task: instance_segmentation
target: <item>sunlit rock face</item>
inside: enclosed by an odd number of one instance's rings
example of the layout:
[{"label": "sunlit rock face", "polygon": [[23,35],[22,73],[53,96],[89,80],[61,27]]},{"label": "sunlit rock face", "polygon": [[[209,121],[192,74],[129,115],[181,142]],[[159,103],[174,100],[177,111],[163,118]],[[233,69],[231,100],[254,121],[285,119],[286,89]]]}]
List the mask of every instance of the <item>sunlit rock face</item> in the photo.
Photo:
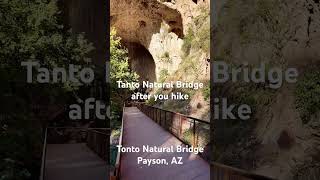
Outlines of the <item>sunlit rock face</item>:
[{"label": "sunlit rock face", "polygon": [[111,0],[110,4],[111,12],[110,16],[111,20],[111,26],[116,27],[118,35],[126,42],[133,42],[140,43],[148,49],[152,35],[160,32],[161,23],[164,21],[168,24],[170,24],[171,30],[176,31],[182,37],[182,23],[181,14],[176,10],[172,9],[165,5],[155,0]]},{"label": "sunlit rock face", "polygon": [[153,56],[156,64],[156,68],[155,70],[157,75],[161,74],[161,70],[164,69],[170,74],[174,73],[177,69],[182,59],[181,57],[183,53],[182,53],[181,49],[183,44],[183,40],[179,38],[176,34],[169,31],[169,25],[162,23],[162,25],[159,33],[153,34],[148,48],[150,52]]},{"label": "sunlit rock face", "polygon": [[[171,8],[164,4],[155,0],[111,0],[111,26],[116,28],[117,34],[121,37],[124,44],[128,48],[130,60],[130,65],[132,69],[140,74],[141,80],[144,79],[157,80],[161,69],[168,66],[168,72],[174,72],[178,66],[181,60],[180,56],[182,43],[183,31],[182,20],[180,12]],[[149,64],[153,72],[143,73],[140,66],[144,66],[144,70],[146,70],[145,63],[151,61],[149,56],[143,53],[150,53],[155,67],[151,67],[152,63]],[[140,54],[134,51],[143,49],[141,47],[137,48],[139,44],[145,48],[148,52],[142,50]]]},{"label": "sunlit rock face", "polygon": [[[196,17],[201,12],[201,8],[199,11],[199,6],[209,6],[209,1],[205,0],[111,0],[110,4],[111,12],[110,14],[111,26],[116,28],[118,34],[122,39],[125,45],[140,44],[148,50],[152,57],[155,65],[154,72],[154,77],[143,77],[140,79],[150,79],[159,80],[160,75],[162,70],[164,70],[169,74],[173,74],[177,69],[182,60],[183,53],[181,49],[183,44],[183,38],[190,26],[192,27],[192,18]],[[139,68],[138,64],[142,64],[145,59],[145,55],[141,56],[141,62],[136,52],[133,52],[132,45],[129,49],[129,57],[133,57],[130,62],[131,68],[144,76]]]}]

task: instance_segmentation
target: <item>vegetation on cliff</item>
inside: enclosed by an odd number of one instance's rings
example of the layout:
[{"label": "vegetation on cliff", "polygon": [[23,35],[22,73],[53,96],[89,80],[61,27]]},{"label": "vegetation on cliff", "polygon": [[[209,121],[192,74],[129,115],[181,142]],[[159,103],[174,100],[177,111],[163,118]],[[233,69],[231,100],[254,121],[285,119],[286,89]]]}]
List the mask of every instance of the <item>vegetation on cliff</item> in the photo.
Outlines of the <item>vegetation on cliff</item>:
[{"label": "vegetation on cliff", "polygon": [[[320,41],[312,38],[319,36],[317,29],[319,19],[315,15],[319,5],[319,1],[292,1],[262,0],[256,1],[252,0],[246,1],[226,0],[218,11],[218,16],[212,31],[212,39],[214,48],[213,61],[225,61],[232,67],[253,67],[262,63],[266,63],[266,70],[277,67],[282,69],[297,68],[299,72],[299,77],[296,84],[289,84],[285,83],[279,88],[275,90],[270,89],[263,83],[256,84],[237,82],[225,83],[222,87],[214,85],[214,96],[225,96],[232,103],[249,104],[253,110],[252,119],[246,123],[238,122],[230,122],[227,126],[223,121],[215,123],[215,147],[213,151],[215,160],[231,165],[253,171],[261,172],[265,175],[273,176],[282,179],[291,179],[297,171],[301,170],[305,172],[297,175],[298,179],[309,173],[301,167],[308,167],[306,159],[313,158],[315,154],[319,154],[318,145],[318,132],[319,94],[318,80],[320,76],[316,67],[318,67],[319,54],[315,53]],[[293,145],[284,150],[280,143],[283,132],[287,133],[284,142]],[[317,172],[318,165],[314,167],[313,172]],[[308,152],[301,150],[308,147]],[[273,168],[266,168],[268,166]]]},{"label": "vegetation on cliff", "polygon": [[[181,49],[181,62],[178,66],[176,72],[172,74],[168,73],[165,68],[160,71],[160,82],[180,80],[191,82],[200,82],[204,83],[204,88],[200,90],[182,89],[160,89],[155,92],[159,94],[162,93],[166,94],[179,91],[185,94],[189,94],[190,99],[182,101],[171,100],[167,100],[159,102],[149,101],[150,104],[156,104],[164,109],[173,110],[180,113],[187,114],[208,120],[210,95],[209,86],[210,88],[209,77],[209,69],[207,60],[209,59],[210,49],[210,24],[209,7],[206,5],[199,5],[195,11],[199,12],[196,16],[192,17],[192,21],[183,27],[188,30],[182,39],[183,43]],[[170,58],[170,54],[164,57]],[[197,112],[197,114],[192,114],[192,112]],[[190,105],[194,103],[198,105]],[[204,111],[200,109],[208,109]],[[169,62],[173,60],[166,60]]]},{"label": "vegetation on cliff", "polygon": [[128,52],[121,44],[121,39],[116,33],[116,29],[112,27],[110,34],[110,67],[111,95],[111,126],[115,129],[119,128],[121,124],[121,116],[123,104],[131,98],[131,94],[133,93],[134,89],[122,89],[118,88],[117,81],[129,82],[138,82],[139,76],[129,68],[128,57]]},{"label": "vegetation on cliff", "polygon": [[303,75],[302,79],[298,82],[295,94],[296,94],[296,101],[297,107],[300,112],[300,115],[302,119],[305,124],[309,122],[312,116],[319,112],[320,110],[320,71],[316,69],[314,69],[314,70],[306,72],[307,73]]},{"label": "vegetation on cliff", "polygon": [[88,64],[90,61],[88,54],[93,48],[91,44],[85,39],[83,35],[75,34],[65,28],[62,22],[62,18],[55,0],[42,1],[38,0],[21,1],[17,0],[3,0],[0,4],[0,78],[1,83],[0,94],[0,101],[5,103],[0,104],[0,180],[25,180],[38,179],[40,168],[42,148],[42,125],[44,122],[33,109],[33,105],[40,103],[47,107],[64,103],[73,97],[71,92],[77,90],[77,85],[69,83],[62,85],[54,85],[26,84],[26,70],[21,66],[21,62],[26,61],[38,61],[42,67],[46,67],[50,70],[55,67],[66,67],[70,64]]}]

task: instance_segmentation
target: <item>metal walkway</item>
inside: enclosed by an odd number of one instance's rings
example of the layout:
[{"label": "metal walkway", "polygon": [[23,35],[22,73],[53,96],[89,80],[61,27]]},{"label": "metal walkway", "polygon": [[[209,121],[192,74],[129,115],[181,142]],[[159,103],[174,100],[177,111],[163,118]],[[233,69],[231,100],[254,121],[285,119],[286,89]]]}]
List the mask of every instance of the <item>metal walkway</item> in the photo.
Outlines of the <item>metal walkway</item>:
[{"label": "metal walkway", "polygon": [[[123,120],[124,124],[123,129],[123,140],[122,142],[123,146],[128,147],[133,146],[141,148],[140,153],[122,153],[121,158],[121,180],[165,180],[210,180],[210,165],[199,156],[192,153],[183,152],[183,153],[178,152],[168,153],[153,153],[141,152],[143,144],[144,145],[163,147],[167,147],[174,146],[174,150],[177,145],[184,146],[182,142],[174,136],[165,130],[135,107],[127,107],[124,111],[124,115]],[[153,159],[153,158],[162,159],[166,159],[169,165],[158,164],[150,166],[136,163],[138,157]],[[181,165],[171,164],[172,157],[182,157],[183,164]]]},{"label": "metal walkway", "polygon": [[99,180],[106,180],[108,176],[107,173],[107,163],[97,155],[90,149],[89,149],[85,143],[79,143],[75,144],[47,144],[46,167],[45,174],[46,180],[92,180],[90,179]]},{"label": "metal walkway", "polygon": [[109,130],[105,128],[92,128],[70,127],[48,127],[45,133],[45,137],[41,171],[40,180],[105,180],[109,178],[108,159],[109,148],[108,143]]}]

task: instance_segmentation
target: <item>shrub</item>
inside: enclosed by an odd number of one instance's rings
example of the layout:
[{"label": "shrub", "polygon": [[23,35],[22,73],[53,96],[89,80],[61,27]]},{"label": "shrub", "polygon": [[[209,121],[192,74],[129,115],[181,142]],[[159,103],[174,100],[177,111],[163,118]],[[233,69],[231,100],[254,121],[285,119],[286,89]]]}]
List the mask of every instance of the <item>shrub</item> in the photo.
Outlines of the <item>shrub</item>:
[{"label": "shrub", "polygon": [[193,139],[193,127],[190,128],[183,132],[182,139],[182,140],[190,145],[192,145]]},{"label": "shrub", "polygon": [[159,77],[160,75],[159,80],[160,82],[164,82],[166,80],[169,75],[168,70],[166,69],[162,69],[160,72],[160,73]]},{"label": "shrub", "polygon": [[189,28],[187,34],[185,35],[182,47],[182,51],[186,54],[184,55],[189,55],[192,45],[192,42],[195,37],[194,38],[194,34],[191,28]]},{"label": "shrub", "polygon": [[168,51],[164,52],[165,53],[161,56],[161,60],[166,63],[172,63],[172,61],[170,57],[170,55]]},{"label": "shrub", "polygon": [[152,97],[150,99],[146,101],[146,105],[147,104],[151,106],[155,105],[156,103],[154,96],[150,96]]},{"label": "shrub", "polygon": [[208,101],[210,98],[210,83],[206,83],[202,91],[204,92],[202,92],[205,100]]},{"label": "shrub", "polygon": [[320,109],[320,71],[314,70],[316,71],[308,71],[297,84],[296,91],[295,90],[296,98],[296,106],[298,110],[299,108],[301,118],[302,118],[303,123],[307,124],[310,120],[311,116],[318,112]]}]

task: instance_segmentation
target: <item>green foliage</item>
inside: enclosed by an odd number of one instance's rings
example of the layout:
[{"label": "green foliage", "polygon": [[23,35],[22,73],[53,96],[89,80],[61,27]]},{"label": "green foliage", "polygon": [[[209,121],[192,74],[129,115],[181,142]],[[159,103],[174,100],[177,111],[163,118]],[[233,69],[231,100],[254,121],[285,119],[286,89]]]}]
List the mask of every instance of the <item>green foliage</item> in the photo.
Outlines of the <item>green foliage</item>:
[{"label": "green foliage", "polygon": [[[210,141],[210,129],[209,125],[198,123],[197,123],[195,131],[195,134],[197,138],[197,143],[198,147],[205,147]],[[181,139],[190,145],[194,144],[193,143],[193,132],[194,128],[192,125],[191,127],[184,131]]]},{"label": "green foliage", "polygon": [[192,47],[192,41],[194,38],[194,34],[191,28],[189,28],[186,35],[185,35],[182,47],[182,51],[187,55],[189,55],[191,47]]},{"label": "green foliage", "polygon": [[206,53],[209,53],[210,49],[210,22],[209,11],[207,8],[203,8],[200,15],[196,16],[193,20],[195,27],[189,27],[187,32],[183,40],[184,40],[183,44],[182,49],[186,56],[190,54],[190,51],[192,48],[196,50],[200,50]]},{"label": "green foliage", "polygon": [[204,9],[201,14],[197,17],[196,16],[195,22],[197,30],[194,36],[195,36],[195,39],[193,40],[192,47],[196,49],[201,49],[203,52],[208,53],[210,52],[210,21],[209,10],[205,9]]},{"label": "green foliage", "polygon": [[[70,64],[86,65],[91,61],[88,55],[93,49],[92,44],[87,41],[83,35],[74,34],[70,31],[66,31],[60,21],[58,8],[55,0],[44,1],[38,0],[23,1],[13,0],[5,0],[0,3],[1,14],[0,19],[0,47],[0,60],[2,67],[21,67],[21,61],[38,61],[42,67],[46,67],[50,69],[54,67],[66,67]],[[71,82],[64,84],[69,90],[77,87],[80,84],[72,84]]]},{"label": "green foliage", "polygon": [[159,74],[159,82],[165,82],[165,81],[169,75],[168,70],[166,69],[162,69]]},{"label": "green foliage", "polygon": [[[183,114],[187,114],[190,112],[186,112],[189,110],[187,109],[194,93],[195,93],[194,90],[186,89],[179,89],[173,88],[175,89],[169,90],[171,91],[166,93],[174,93],[181,92],[182,94],[186,94],[190,97],[188,99],[184,100],[179,100],[179,101],[171,99],[167,100],[164,101],[163,104],[162,108],[166,110],[177,112]],[[161,92],[160,90],[159,93]],[[162,93],[164,93],[163,91]]]},{"label": "green foliage", "polygon": [[21,165],[20,163],[8,158],[1,160],[3,161],[0,165],[1,172],[0,176],[0,180],[16,180],[27,179],[31,177],[31,175],[29,171],[22,166]]},{"label": "green foliage", "polygon": [[121,115],[123,103],[130,98],[131,94],[132,94],[134,89],[120,89],[117,85],[117,81],[129,82],[138,82],[139,76],[134,72],[130,70],[129,66],[128,57],[128,53],[126,49],[121,45],[121,38],[116,35],[116,29],[112,27],[110,34],[110,70],[111,92],[111,120],[112,124],[119,128],[120,123],[119,123]]},{"label": "green foliage", "polygon": [[[233,83],[227,88],[222,85],[215,84],[215,89],[213,96],[216,97],[227,97],[228,104],[233,104],[239,107],[240,105],[247,104],[251,109],[250,119],[246,120],[237,119],[233,120],[229,119],[227,120],[219,118],[220,119],[215,120],[215,127],[216,127],[214,132],[215,142],[214,158],[216,159],[222,157],[227,158],[226,162],[230,163],[234,161],[234,158],[228,158],[224,152],[227,152],[229,149],[232,150],[235,156],[239,156],[240,152],[236,151],[237,147],[240,142],[248,142],[249,135],[251,135],[256,123],[256,118],[255,114],[259,107],[268,106],[272,102],[274,95],[275,90],[265,89],[264,84],[258,84],[242,82]],[[233,113],[236,114],[235,108]],[[234,164],[237,165],[237,163]]]},{"label": "green foliage", "polygon": [[165,53],[161,56],[161,60],[166,63],[172,63],[172,61],[170,57],[170,55],[168,51],[164,52]]},{"label": "green foliage", "polygon": [[47,2],[39,0],[22,1],[16,0],[4,0],[0,5],[1,12],[0,21],[0,46],[2,47],[0,51],[0,60],[2,65],[20,65],[20,61],[39,61],[42,65],[51,67],[55,65],[64,65],[83,61],[85,62],[89,62],[87,55],[93,48],[91,44],[86,41],[82,35],[75,35],[71,33],[71,31],[62,33],[64,30],[62,25],[60,24],[58,16],[58,9],[55,0],[50,0]]},{"label": "green foliage", "polygon": [[[66,67],[70,64],[81,65],[87,65],[90,63],[89,54],[93,49],[93,45],[85,39],[83,34],[75,34],[71,31],[63,27],[56,0],[30,0],[26,1],[14,0],[1,0],[0,5],[0,78],[1,83],[0,94],[0,101],[7,103],[0,105],[0,180],[28,180],[38,178],[40,168],[42,147],[41,130],[41,122],[37,116],[32,112],[31,104],[37,104],[39,100],[44,105],[58,104],[66,102],[72,96],[69,91],[77,89],[79,85],[70,83],[55,85],[54,87],[50,84],[26,84],[26,72],[20,63],[24,61],[38,61],[42,67],[46,67],[50,70],[55,67]],[[2,119],[4,115],[6,118]]]},{"label": "green foliage", "polygon": [[199,60],[197,54],[193,55],[190,54],[190,55],[184,58],[179,68],[185,73],[188,75],[192,75],[196,80],[201,73],[204,73],[199,71],[200,67],[199,66]]},{"label": "green foliage", "polygon": [[208,53],[209,55],[210,49],[210,30],[209,19],[207,19],[207,20],[200,28],[197,34],[197,40],[194,44],[195,48],[200,49],[204,52]]},{"label": "green foliage", "polygon": [[111,66],[110,75],[110,79],[113,84],[120,80],[126,82],[137,82],[138,78],[139,78],[137,74],[131,71],[129,67],[127,50],[121,46],[121,38],[117,36],[116,37],[116,32],[115,28],[111,28],[110,39],[110,64],[111,62],[110,68]]},{"label": "green foliage", "polygon": [[39,175],[41,156],[42,145],[41,138],[41,128],[35,121],[30,121],[31,117],[27,115],[16,115],[14,116],[10,116],[0,121],[0,161],[0,179],[7,180],[24,180],[35,178]]},{"label": "green foliage", "polygon": [[183,132],[182,136],[182,140],[187,143],[187,144],[192,145],[193,141],[193,127],[192,127],[188,129]]},{"label": "green foliage", "polygon": [[320,111],[320,71],[318,70],[310,70],[303,76],[301,80],[298,81],[295,93],[296,95],[296,105],[300,112],[300,115],[304,123],[308,123],[310,120],[311,116]]},{"label": "green foliage", "polygon": [[205,85],[202,91],[202,92],[204,96],[204,98],[207,102],[210,98],[210,82],[206,83],[205,84]]},{"label": "green foliage", "polygon": [[154,96],[150,96],[152,97],[146,101],[146,105],[147,104],[151,106],[155,105],[157,102],[155,100]]}]

